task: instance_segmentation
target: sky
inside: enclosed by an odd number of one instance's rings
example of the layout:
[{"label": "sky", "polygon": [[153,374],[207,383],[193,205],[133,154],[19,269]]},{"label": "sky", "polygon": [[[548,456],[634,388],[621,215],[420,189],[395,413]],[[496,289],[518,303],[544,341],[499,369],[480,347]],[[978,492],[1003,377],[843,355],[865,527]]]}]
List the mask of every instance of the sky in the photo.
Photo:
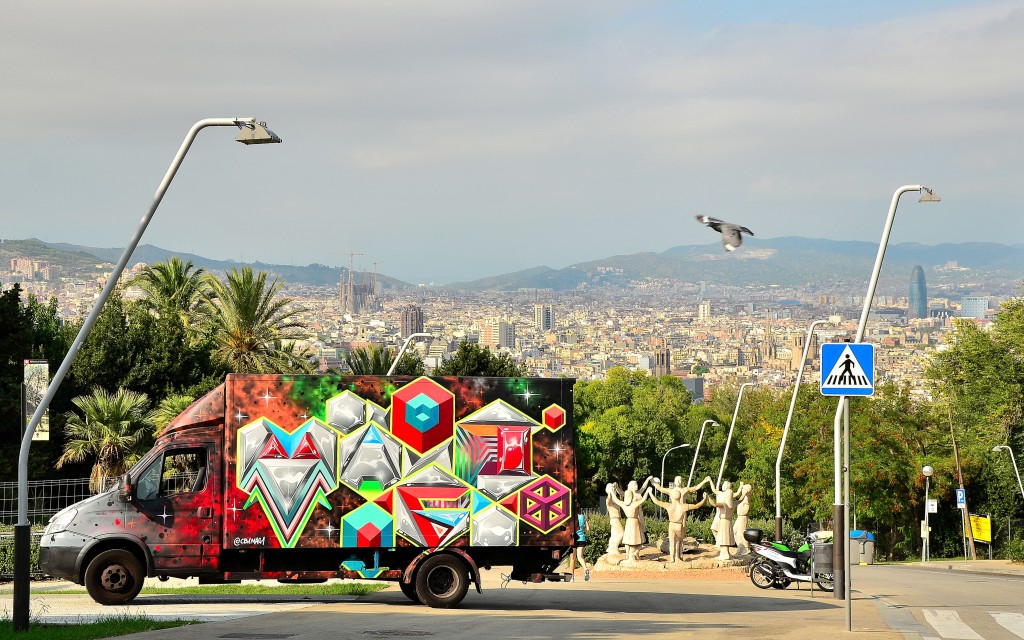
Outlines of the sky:
[{"label": "sky", "polygon": [[240,146],[229,128],[205,129],[192,146],[141,242],[213,258],[288,264],[353,265],[416,283],[468,280],[544,265],[555,268],[616,255],[716,242],[715,234],[693,219],[701,213],[744,224],[760,238],[798,236],[878,242],[894,190],[905,183],[932,186],[943,202],[925,205],[906,195],[889,242],[1023,242],[1024,218],[1015,185],[1024,174],[1021,139],[1024,132],[1024,2],[874,1],[859,2],[435,0],[427,2],[328,0],[176,2],[5,0],[0,36],[0,237],[125,247],[191,124],[206,117],[256,116],[284,139],[283,145]]}]

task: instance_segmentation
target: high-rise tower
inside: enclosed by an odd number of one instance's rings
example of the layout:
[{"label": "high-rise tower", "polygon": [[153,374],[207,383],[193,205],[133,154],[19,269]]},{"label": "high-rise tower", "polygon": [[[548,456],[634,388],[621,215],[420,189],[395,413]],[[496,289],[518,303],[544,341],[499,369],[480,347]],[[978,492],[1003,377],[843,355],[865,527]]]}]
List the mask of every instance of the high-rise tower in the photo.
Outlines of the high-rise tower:
[{"label": "high-rise tower", "polygon": [[924,319],[928,317],[928,308],[926,284],[923,269],[919,264],[913,268],[910,280],[908,314],[908,319]]}]

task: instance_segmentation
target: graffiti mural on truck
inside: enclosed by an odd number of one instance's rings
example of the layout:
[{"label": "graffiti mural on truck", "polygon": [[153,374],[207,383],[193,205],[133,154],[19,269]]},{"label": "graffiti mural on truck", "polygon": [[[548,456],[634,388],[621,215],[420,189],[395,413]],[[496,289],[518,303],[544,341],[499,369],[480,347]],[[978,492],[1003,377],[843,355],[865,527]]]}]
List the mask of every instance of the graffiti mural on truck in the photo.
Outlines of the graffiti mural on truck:
[{"label": "graffiti mural on truck", "polygon": [[236,441],[225,444],[236,449],[236,463],[229,473],[226,502],[234,507],[225,525],[224,536],[238,547],[328,547],[365,548],[535,545],[571,537],[571,489],[575,484],[572,435],[560,432],[568,419],[559,381],[488,378],[434,380],[426,377],[405,379],[318,377],[243,378],[227,392],[235,413],[225,418],[238,424]]}]

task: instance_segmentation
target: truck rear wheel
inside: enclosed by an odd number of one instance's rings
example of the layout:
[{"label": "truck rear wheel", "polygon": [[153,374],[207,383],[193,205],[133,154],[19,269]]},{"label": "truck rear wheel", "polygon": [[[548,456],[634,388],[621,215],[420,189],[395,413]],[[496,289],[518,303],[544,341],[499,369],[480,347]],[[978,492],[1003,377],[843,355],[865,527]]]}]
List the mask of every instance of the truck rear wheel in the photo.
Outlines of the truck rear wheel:
[{"label": "truck rear wheel", "polygon": [[457,606],[463,599],[468,591],[469,583],[468,569],[462,560],[454,556],[446,554],[439,554],[428,557],[416,571],[415,580],[415,594],[421,603],[434,608],[449,608]]},{"label": "truck rear wheel", "polygon": [[88,565],[84,575],[84,582],[90,596],[98,603],[104,605],[122,605],[131,602],[138,594],[142,588],[145,576],[141,564],[134,554],[124,549],[111,549],[98,554]]}]

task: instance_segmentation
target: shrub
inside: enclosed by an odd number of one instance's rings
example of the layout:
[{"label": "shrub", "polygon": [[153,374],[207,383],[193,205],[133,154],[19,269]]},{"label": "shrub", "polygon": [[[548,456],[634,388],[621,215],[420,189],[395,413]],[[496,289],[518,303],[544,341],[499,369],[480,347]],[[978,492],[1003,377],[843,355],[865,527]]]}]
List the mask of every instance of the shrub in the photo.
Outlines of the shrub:
[{"label": "shrub", "polygon": [[1014,563],[1024,563],[1024,540],[1018,539],[1007,541],[1007,543],[1003,546],[1003,554],[1004,558]]},{"label": "shrub", "polygon": [[[13,526],[0,525],[0,578],[8,578],[13,577],[14,571],[14,543]],[[39,545],[40,537],[34,534],[41,533],[35,530],[30,537],[30,570],[33,574],[38,573]]]}]

